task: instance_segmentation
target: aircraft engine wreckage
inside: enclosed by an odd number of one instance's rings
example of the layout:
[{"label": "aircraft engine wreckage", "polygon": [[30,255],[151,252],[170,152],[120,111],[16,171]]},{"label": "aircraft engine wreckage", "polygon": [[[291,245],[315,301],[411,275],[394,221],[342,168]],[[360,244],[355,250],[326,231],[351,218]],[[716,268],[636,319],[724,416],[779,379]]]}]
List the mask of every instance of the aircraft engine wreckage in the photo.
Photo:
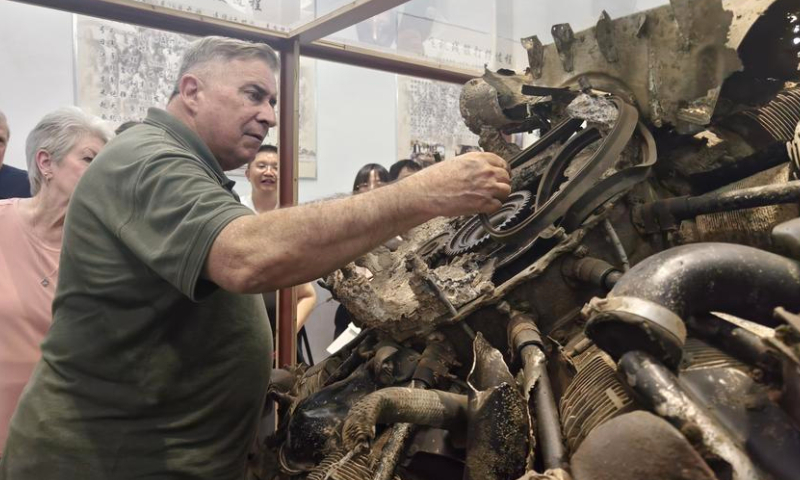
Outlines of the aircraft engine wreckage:
[{"label": "aircraft engine wreckage", "polygon": [[[794,0],[674,0],[669,5],[615,20],[603,14],[594,28],[576,33],[566,24],[553,26],[554,44],[544,45],[535,37],[522,39],[531,65],[525,72],[491,71],[464,86],[461,108],[466,123],[480,137],[483,148],[505,157],[512,170],[513,194],[497,213],[472,218],[437,219],[414,230],[397,250],[378,249],[324,280],[364,330],[354,341],[319,365],[276,371],[270,397],[279,403],[279,426],[252,461],[254,478],[362,479],[787,480],[800,476],[800,295],[800,129],[799,53],[800,7]],[[538,130],[541,138],[526,150],[505,142],[502,133]]]}]

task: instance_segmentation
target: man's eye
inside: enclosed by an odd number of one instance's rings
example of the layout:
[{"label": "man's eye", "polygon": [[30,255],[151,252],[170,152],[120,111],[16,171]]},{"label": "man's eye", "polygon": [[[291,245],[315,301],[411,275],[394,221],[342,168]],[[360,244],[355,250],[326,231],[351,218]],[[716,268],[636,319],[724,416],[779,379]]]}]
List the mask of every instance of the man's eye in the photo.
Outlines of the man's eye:
[{"label": "man's eye", "polygon": [[271,99],[270,98],[269,104],[274,108],[276,105],[277,107],[277,99],[273,99],[275,98]]},{"label": "man's eye", "polygon": [[252,101],[256,102],[260,102],[262,100],[263,96],[260,92],[254,91],[248,91],[247,94],[248,98]]}]

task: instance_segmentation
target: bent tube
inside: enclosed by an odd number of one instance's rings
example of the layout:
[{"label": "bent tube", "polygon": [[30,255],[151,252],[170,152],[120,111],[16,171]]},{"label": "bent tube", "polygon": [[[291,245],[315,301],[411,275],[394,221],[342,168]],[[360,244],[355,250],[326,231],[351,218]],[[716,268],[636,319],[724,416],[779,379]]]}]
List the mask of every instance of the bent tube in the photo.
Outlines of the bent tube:
[{"label": "bent tube", "polygon": [[467,396],[435,390],[425,390],[402,387],[390,387],[376,391],[359,400],[353,407],[345,420],[342,432],[344,446],[348,449],[352,449],[375,438],[375,424],[409,423],[440,428],[450,428],[466,422]]},{"label": "bent tube", "polygon": [[587,335],[613,357],[618,358],[627,351],[643,349],[673,367],[677,367],[686,335],[684,319],[714,311],[727,313],[769,326],[777,325],[772,313],[777,305],[800,310],[800,262],[748,246],[720,243],[702,243],[673,248],[647,258],[622,276],[605,299],[593,299],[586,312],[589,316],[586,329]]}]

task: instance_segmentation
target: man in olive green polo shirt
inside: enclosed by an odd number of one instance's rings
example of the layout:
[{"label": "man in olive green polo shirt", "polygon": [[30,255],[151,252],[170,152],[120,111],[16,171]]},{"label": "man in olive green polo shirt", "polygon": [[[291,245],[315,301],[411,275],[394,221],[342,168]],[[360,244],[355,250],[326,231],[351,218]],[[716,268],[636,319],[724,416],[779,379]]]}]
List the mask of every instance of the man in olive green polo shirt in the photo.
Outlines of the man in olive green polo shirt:
[{"label": "man in olive green polo shirt", "polygon": [[75,191],[67,215],[53,325],[42,346],[43,356],[15,414],[0,468],[0,480],[242,479],[247,451],[253,439],[270,374],[271,334],[259,293],[306,282],[338,268],[381,243],[433,217],[493,211],[509,193],[509,178],[503,160],[491,154],[471,154],[438,164],[400,182],[362,195],[255,215],[239,203],[223,171],[237,168],[253,158],[275,119],[277,57],[267,46],[210,36],[194,43],[186,54],[174,94],[165,110],[151,109],[146,120],[110,142],[90,166]]}]

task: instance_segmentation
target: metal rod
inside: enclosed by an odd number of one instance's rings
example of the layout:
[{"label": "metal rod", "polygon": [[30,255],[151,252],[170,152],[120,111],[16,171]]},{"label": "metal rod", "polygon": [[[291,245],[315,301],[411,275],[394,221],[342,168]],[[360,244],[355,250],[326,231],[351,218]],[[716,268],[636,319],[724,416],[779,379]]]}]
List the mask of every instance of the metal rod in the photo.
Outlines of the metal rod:
[{"label": "metal rod", "polygon": [[628,271],[630,268],[630,264],[625,250],[616,231],[611,223],[608,219],[605,219],[603,224],[607,234],[623,266],[623,271]]},{"label": "metal rod", "polygon": [[800,181],[795,180],[779,184],[761,186],[722,192],[714,192],[698,196],[687,196],[664,199],[636,207],[633,212],[634,218],[639,218],[648,230],[654,230],[653,226],[665,230],[673,229],[682,220],[693,218],[699,215],[753,208],[780,204],[800,202]]},{"label": "metal rod", "polygon": [[733,480],[750,480],[764,478],[745,451],[736,443],[729,433],[710,415],[706,409],[700,406],[686,393],[676,377],[664,366],[648,354],[638,351],[625,353],[618,364],[620,371],[630,387],[634,390],[651,410],[657,412],[679,430],[690,428],[698,432],[701,437],[697,439],[707,451],[718,456],[731,466]]},{"label": "metal rod", "polygon": [[394,473],[408,442],[418,430],[418,426],[410,423],[401,423],[393,426],[389,439],[386,444],[381,453],[381,459],[375,471],[374,480],[390,480],[394,477]]},{"label": "metal rod", "polygon": [[700,338],[717,347],[734,357],[748,364],[760,368],[768,382],[781,379],[781,363],[779,358],[767,344],[764,338],[744,328],[711,314],[695,316],[689,316],[686,320],[687,325],[692,332]]},{"label": "metal rod", "polygon": [[[560,415],[555,400],[546,365],[546,355],[543,341],[534,317],[529,314],[509,309],[508,337],[509,343],[519,354],[522,359],[524,375],[524,386],[526,398],[532,386],[534,391],[532,396],[534,415],[536,422],[536,437],[541,447],[543,463],[546,469],[562,468],[566,461],[566,453],[561,430]],[[501,310],[510,307],[501,305]]]},{"label": "metal rod", "polygon": [[[566,453],[562,436],[559,413],[556,404],[549,376],[546,367],[541,369],[540,376],[534,388],[534,400],[537,425],[537,437],[541,443],[542,459],[545,469],[561,468],[565,465]],[[525,348],[539,348],[534,345]]]},{"label": "metal rod", "polygon": [[[299,42],[295,41],[291,47],[281,51],[279,131],[279,160],[280,164],[279,187],[279,203],[281,207],[295,205],[297,196],[298,127],[299,97]],[[296,364],[296,296],[294,288],[279,289],[277,307],[278,347],[278,367]]]}]

